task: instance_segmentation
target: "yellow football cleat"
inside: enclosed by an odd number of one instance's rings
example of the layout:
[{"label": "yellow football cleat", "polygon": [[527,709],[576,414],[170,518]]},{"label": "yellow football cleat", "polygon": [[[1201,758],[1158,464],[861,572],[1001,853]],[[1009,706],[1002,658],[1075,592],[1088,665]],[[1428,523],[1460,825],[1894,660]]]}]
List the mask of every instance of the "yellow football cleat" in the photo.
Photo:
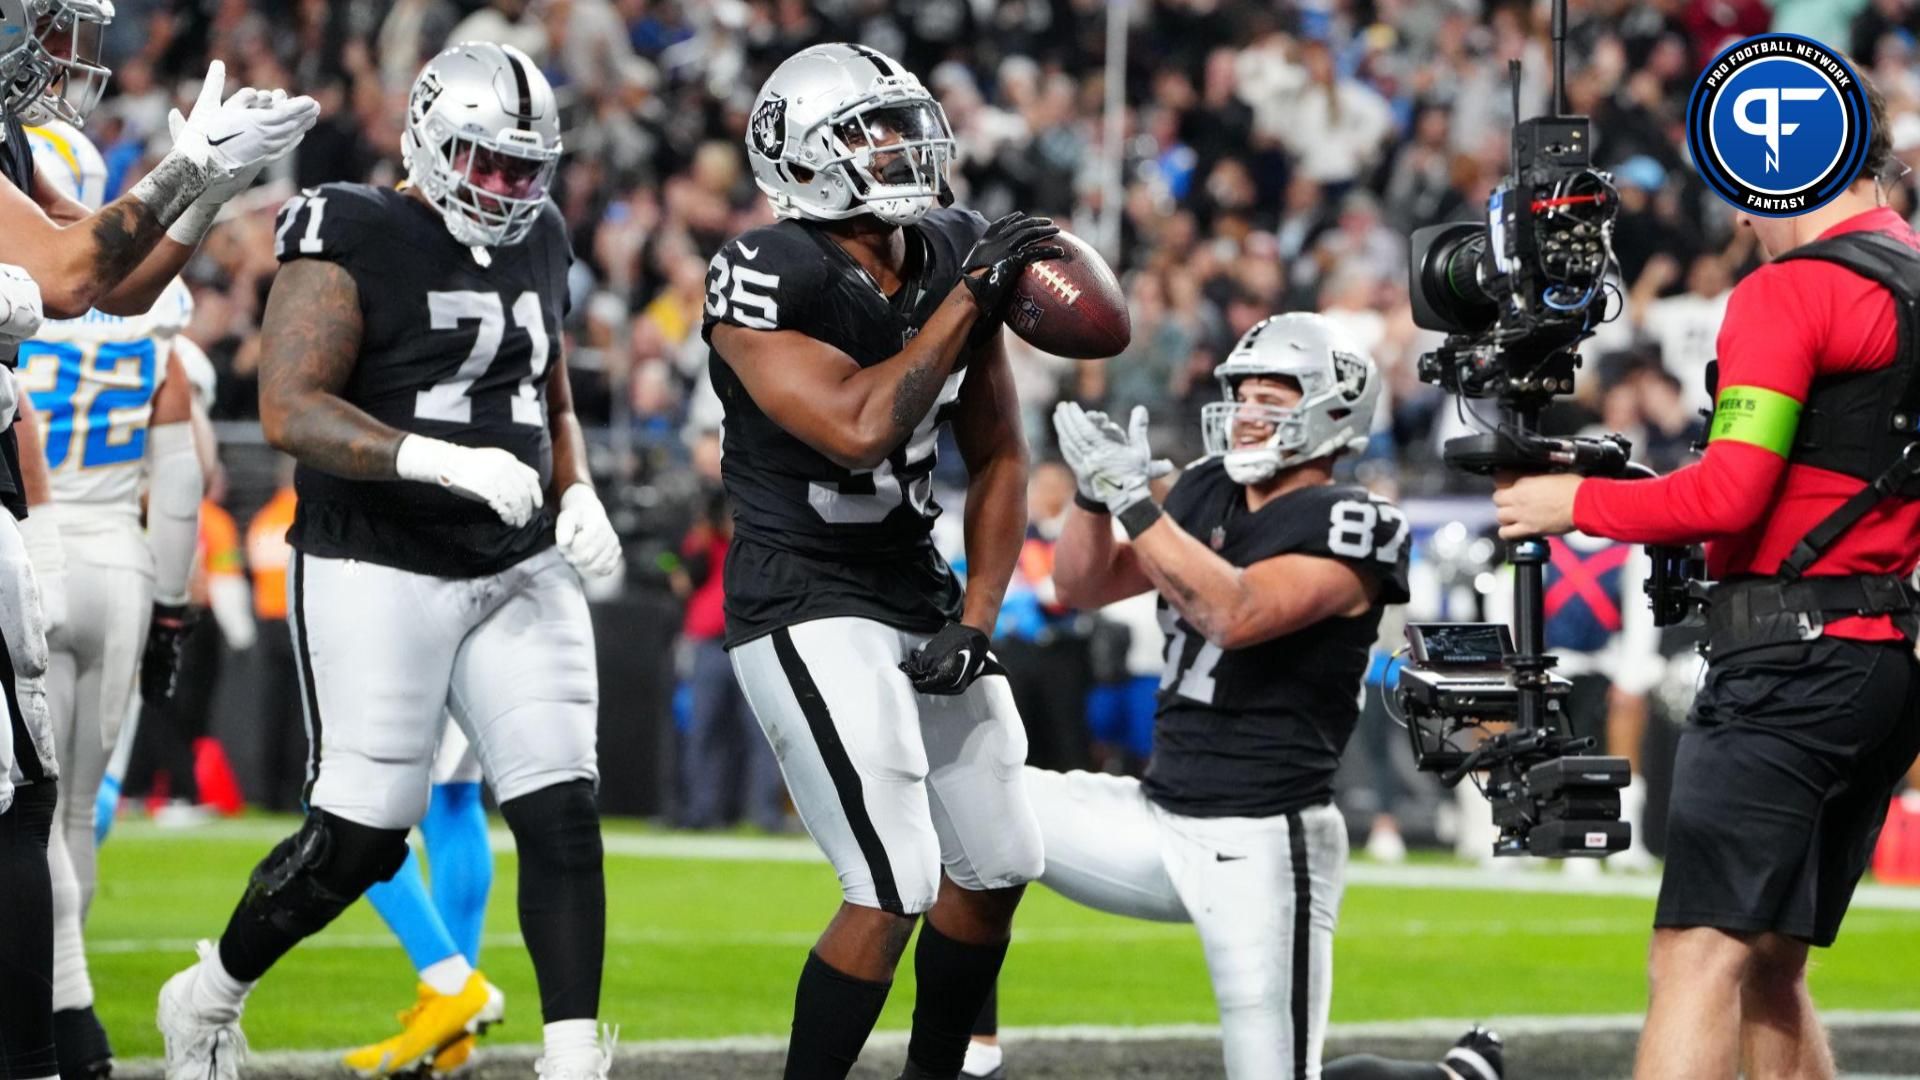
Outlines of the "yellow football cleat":
[{"label": "yellow football cleat", "polygon": [[428,1075],[432,1077],[445,1077],[452,1076],[469,1062],[476,1044],[476,1036],[471,1033],[462,1033],[451,1042],[442,1047],[433,1057]]},{"label": "yellow football cleat", "polygon": [[398,1014],[403,1027],[401,1033],[384,1041],[350,1051],[343,1059],[346,1066],[363,1076],[383,1077],[407,1070],[434,1057],[439,1050],[466,1033],[499,994],[479,972],[474,972],[459,995],[442,995],[422,983],[416,1004]]},{"label": "yellow football cleat", "polygon": [[418,1072],[428,1078],[442,1078],[454,1076],[469,1064],[475,1049],[477,1036],[485,1034],[489,1028],[504,1021],[504,993],[489,984],[489,999],[487,1004],[462,1033],[436,1051],[430,1064]]}]

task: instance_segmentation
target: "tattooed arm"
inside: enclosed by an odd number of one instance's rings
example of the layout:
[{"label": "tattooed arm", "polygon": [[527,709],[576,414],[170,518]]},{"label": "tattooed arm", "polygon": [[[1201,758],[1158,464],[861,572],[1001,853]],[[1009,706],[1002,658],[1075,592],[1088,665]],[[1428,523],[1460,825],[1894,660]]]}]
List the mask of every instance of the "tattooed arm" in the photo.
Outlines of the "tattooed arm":
[{"label": "tattooed arm", "polygon": [[354,480],[398,480],[395,459],[405,433],[380,422],[338,395],[355,367],[363,330],[357,287],[347,270],[331,262],[303,258],[283,265],[274,281],[262,322],[259,366],[261,423],[268,443],[311,467]]},{"label": "tattooed arm", "polygon": [[1243,568],[1234,566],[1164,515],[1130,542],[1131,554],[1162,596],[1210,643],[1227,649],[1240,648],[1289,634],[1331,617],[1365,613],[1379,590],[1379,583],[1344,562],[1320,556],[1291,554],[1270,557]]},{"label": "tattooed arm", "polygon": [[[75,318],[96,307],[111,314],[131,315],[146,312],[192,251],[166,239],[166,230],[208,185],[207,170],[182,158],[169,156],[125,195],[96,212],[76,218],[69,201],[35,198],[47,185],[38,182],[32,195],[0,182],[0,234],[8,237],[8,258],[29,271],[41,288],[46,314],[54,318]],[[155,260],[148,259],[164,244],[171,252]],[[42,207],[49,204],[57,208],[55,217]]]},{"label": "tattooed arm", "polygon": [[852,469],[873,469],[907,437],[932,406],[965,345],[979,310],[968,289],[958,284],[916,335],[898,354],[864,369],[839,349],[795,330],[754,330],[721,322],[711,332],[712,347],[737,375],[756,404],[782,428],[839,465]]},{"label": "tattooed arm", "polygon": [[961,622],[991,635],[1009,582],[1025,541],[1028,518],[1027,495],[1029,456],[1002,334],[995,333],[976,351],[958,397],[953,422],[953,436],[970,473],[964,513],[964,543],[968,566]]}]

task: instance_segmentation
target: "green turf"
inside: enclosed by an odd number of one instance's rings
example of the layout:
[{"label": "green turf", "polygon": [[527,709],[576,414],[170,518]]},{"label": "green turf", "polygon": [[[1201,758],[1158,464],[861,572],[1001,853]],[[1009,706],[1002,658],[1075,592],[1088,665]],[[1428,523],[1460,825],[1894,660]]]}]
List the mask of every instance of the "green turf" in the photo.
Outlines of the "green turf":
[{"label": "green turf", "polygon": [[[1652,903],[1645,900],[1353,886],[1346,897],[1337,945],[1335,1021],[1489,1015],[1632,1012],[1644,1005],[1642,965]],[[838,902],[835,881],[823,864],[615,857],[608,858],[609,951],[602,1018],[621,1025],[623,1040],[773,1033],[786,1026],[793,980],[810,942]],[[216,936],[277,821],[258,819],[184,833],[125,827],[102,849],[100,887],[89,925],[99,1009],[123,1057],[151,1056],[160,1050],[151,1025],[154,994],[168,974],[191,961],[191,939]],[[1200,948],[1189,927],[1127,921],[1086,911],[1037,888],[1023,908],[1003,990],[1002,1017],[1008,1025],[1210,1022],[1214,1016]],[[390,1035],[392,1013],[411,1000],[409,965],[368,906],[361,904],[277,966],[248,1004],[245,1027],[259,1050],[342,1047]],[[1920,920],[1911,912],[1857,911],[1837,948],[1820,955],[1813,986],[1822,1006],[1860,1009],[1920,1009]],[[509,995],[508,1042],[537,1039],[537,997],[529,961],[515,942],[513,859],[501,858],[482,967]],[[905,1028],[911,1012],[911,971],[905,970],[881,1026]]]}]

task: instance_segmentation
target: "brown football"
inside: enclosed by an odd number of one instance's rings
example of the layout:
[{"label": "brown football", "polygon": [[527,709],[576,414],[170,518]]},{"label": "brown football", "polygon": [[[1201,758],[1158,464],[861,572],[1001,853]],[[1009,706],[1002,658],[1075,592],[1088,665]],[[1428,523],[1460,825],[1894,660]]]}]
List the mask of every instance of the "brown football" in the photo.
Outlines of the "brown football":
[{"label": "brown football", "polygon": [[1127,304],[1115,274],[1093,246],[1064,230],[1056,237],[1066,253],[1063,258],[1030,264],[1016,283],[1005,321],[1020,337],[1044,352],[1075,359],[1106,359],[1126,349],[1132,335]]}]

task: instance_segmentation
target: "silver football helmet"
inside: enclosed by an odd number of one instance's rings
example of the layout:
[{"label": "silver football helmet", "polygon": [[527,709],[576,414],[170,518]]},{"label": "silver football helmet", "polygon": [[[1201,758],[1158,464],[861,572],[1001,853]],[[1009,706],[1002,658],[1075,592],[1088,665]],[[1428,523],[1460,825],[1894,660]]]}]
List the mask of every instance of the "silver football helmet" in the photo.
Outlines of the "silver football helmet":
[{"label": "silver football helmet", "polygon": [[106,89],[110,70],[99,63],[103,31],[116,13],[110,0],[0,0],[0,112],[30,126],[57,120],[80,127]]},{"label": "silver football helmet", "polygon": [[784,61],[760,89],[749,120],[746,142],[754,177],[778,216],[833,221],[868,213],[894,225],[916,222],[940,202],[955,143],[943,109],[916,77],[878,51],[856,44],[833,43],[809,47]]},{"label": "silver football helmet", "polygon": [[[1224,401],[1203,405],[1202,426],[1208,456],[1222,456],[1231,479],[1242,484],[1260,484],[1286,468],[1346,451],[1363,449],[1368,440],[1381,388],[1378,370],[1372,359],[1351,345],[1330,321],[1318,314],[1292,313],[1267,318],[1248,331],[1214,372],[1222,387]],[[1238,383],[1249,377],[1284,378],[1297,382],[1302,396],[1297,404],[1288,409],[1237,400]]]},{"label": "silver football helmet", "polygon": [[541,213],[562,151],[559,114],[552,88],[533,61],[513,46],[467,41],[450,47],[429,61],[412,85],[402,148],[410,182],[437,208],[454,239],[468,246],[510,246],[523,240]]}]

